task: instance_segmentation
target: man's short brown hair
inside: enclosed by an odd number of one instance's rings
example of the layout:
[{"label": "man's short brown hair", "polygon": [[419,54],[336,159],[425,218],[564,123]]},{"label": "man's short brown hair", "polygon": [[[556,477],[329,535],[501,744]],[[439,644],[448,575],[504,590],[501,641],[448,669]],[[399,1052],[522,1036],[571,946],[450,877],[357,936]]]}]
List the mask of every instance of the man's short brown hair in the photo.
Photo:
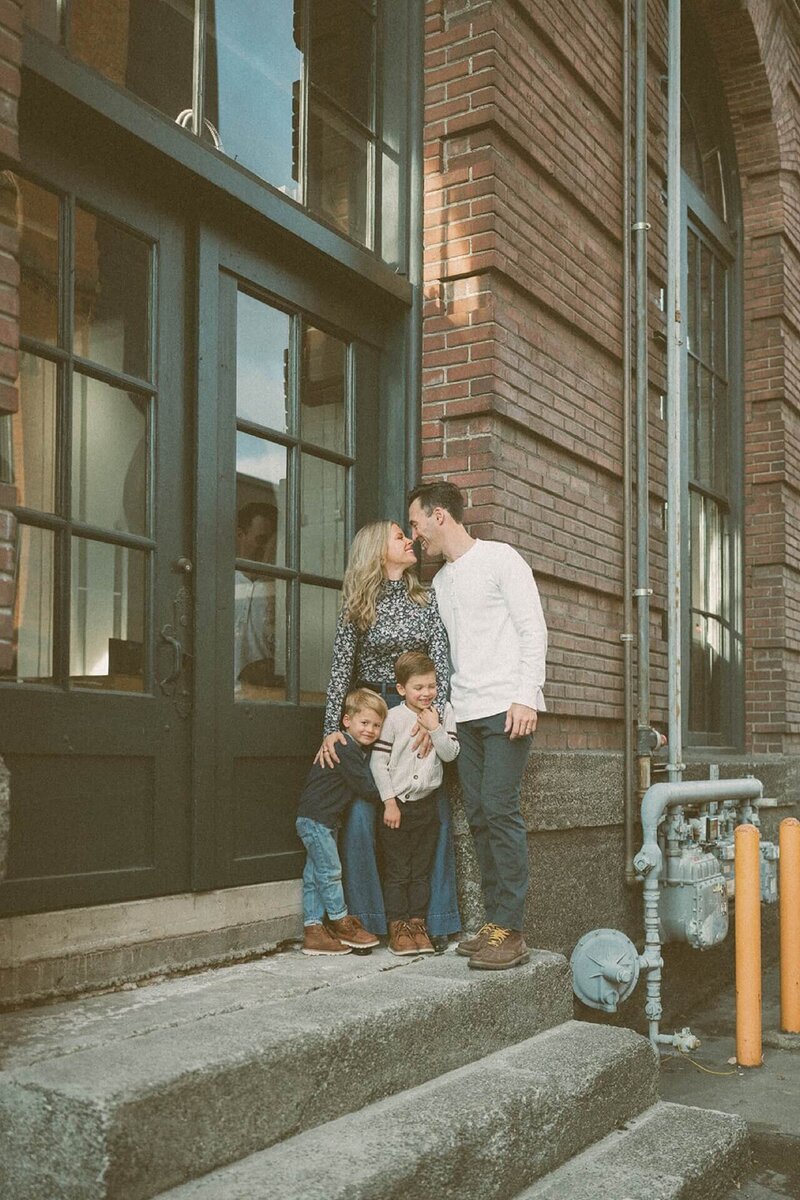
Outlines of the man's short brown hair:
[{"label": "man's short brown hair", "polygon": [[388,711],[387,705],[382,696],[368,688],[361,687],[350,691],[345,698],[343,714],[352,718],[358,712],[364,709],[369,709],[380,715],[382,722],[386,718]]},{"label": "man's short brown hair", "polygon": [[404,687],[411,676],[418,675],[435,674],[435,665],[428,655],[420,651],[408,651],[399,656],[395,664],[395,674],[397,683]]},{"label": "man's short brown hair", "polygon": [[408,502],[409,507],[417,500],[426,514],[430,515],[435,508],[442,508],[451,514],[456,522],[463,523],[464,498],[462,493],[458,487],[449,481],[431,481],[419,485],[409,493]]}]

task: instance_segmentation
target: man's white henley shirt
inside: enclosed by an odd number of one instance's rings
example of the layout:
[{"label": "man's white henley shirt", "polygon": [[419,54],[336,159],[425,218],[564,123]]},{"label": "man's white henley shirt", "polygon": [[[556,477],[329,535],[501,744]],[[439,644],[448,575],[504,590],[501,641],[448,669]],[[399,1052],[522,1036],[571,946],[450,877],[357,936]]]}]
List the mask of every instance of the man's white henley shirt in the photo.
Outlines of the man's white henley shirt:
[{"label": "man's white henley shirt", "polygon": [[545,712],[544,692],[547,631],[539,594],[531,569],[519,553],[504,542],[478,540],[458,559],[444,564],[432,581],[442,619],[448,635],[453,669],[451,680],[451,701],[457,722],[469,721],[506,712],[514,702]]}]

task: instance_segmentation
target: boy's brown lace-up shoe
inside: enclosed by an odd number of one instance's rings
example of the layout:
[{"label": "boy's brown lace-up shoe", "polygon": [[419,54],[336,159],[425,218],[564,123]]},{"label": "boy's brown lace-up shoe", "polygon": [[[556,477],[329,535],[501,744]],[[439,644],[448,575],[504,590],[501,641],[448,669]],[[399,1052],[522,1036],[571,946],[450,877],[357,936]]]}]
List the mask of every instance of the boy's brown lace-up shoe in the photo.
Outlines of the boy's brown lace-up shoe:
[{"label": "boy's brown lace-up shoe", "polygon": [[351,947],[344,944],[321,924],[315,924],[304,927],[304,936],[302,952],[307,955],[341,955],[351,953]]},{"label": "boy's brown lace-up shoe", "polygon": [[389,939],[388,948],[390,952],[396,955],[415,955],[419,953],[414,935],[405,920],[389,921]]},{"label": "boy's brown lace-up shoe", "polygon": [[418,953],[430,954],[436,953],[436,949],[429,936],[423,918],[412,918],[406,923],[410,931]]},{"label": "boy's brown lace-up shoe", "polygon": [[498,927],[490,923],[486,923],[478,930],[477,934],[470,938],[459,942],[456,948],[456,952],[460,955],[470,957],[477,952],[483,949],[491,933]]},{"label": "boy's brown lace-up shoe", "polygon": [[521,932],[505,928],[494,926],[483,948],[470,957],[468,966],[480,969],[493,970],[504,970],[528,962],[530,958],[530,954]]},{"label": "boy's brown lace-up shoe", "polygon": [[379,938],[365,929],[359,919],[353,915],[347,915],[337,920],[329,920],[327,924],[329,931],[345,945],[358,950],[370,949],[379,945]]}]

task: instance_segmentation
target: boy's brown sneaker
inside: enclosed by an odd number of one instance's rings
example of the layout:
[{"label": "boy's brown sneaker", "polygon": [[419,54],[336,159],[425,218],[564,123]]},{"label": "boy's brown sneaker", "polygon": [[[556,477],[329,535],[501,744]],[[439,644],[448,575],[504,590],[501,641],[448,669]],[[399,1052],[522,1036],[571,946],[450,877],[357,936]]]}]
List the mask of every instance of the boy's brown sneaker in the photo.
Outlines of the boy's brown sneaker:
[{"label": "boy's brown sneaker", "polygon": [[415,955],[419,952],[415,938],[407,922],[401,920],[389,921],[389,939],[388,948],[390,952],[396,955]]},{"label": "boy's brown sneaker", "polygon": [[307,955],[341,955],[351,953],[351,947],[344,944],[321,924],[314,924],[304,927],[304,936],[302,952]]},{"label": "boy's brown sneaker", "polygon": [[473,954],[469,960],[469,966],[480,969],[495,970],[507,969],[528,962],[530,958],[530,953],[521,932],[505,928],[494,926],[482,949]]},{"label": "boy's brown sneaker", "polygon": [[418,953],[430,954],[436,953],[436,949],[429,936],[423,918],[411,918],[407,923],[408,928],[413,938]]},{"label": "boy's brown sneaker", "polygon": [[486,923],[478,930],[477,934],[470,938],[460,941],[456,947],[456,951],[459,955],[470,957],[477,952],[483,949],[491,934],[498,927],[490,923]]},{"label": "boy's brown sneaker", "polygon": [[370,949],[379,945],[379,938],[365,929],[357,917],[353,915],[347,915],[335,921],[329,920],[327,924],[331,933],[345,945],[352,948],[361,950]]}]

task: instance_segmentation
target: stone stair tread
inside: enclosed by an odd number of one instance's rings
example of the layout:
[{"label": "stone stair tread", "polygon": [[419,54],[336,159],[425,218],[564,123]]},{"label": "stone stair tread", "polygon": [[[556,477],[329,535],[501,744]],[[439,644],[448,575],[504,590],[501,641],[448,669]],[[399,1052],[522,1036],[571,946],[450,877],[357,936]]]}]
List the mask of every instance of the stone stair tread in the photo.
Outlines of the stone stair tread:
[{"label": "stone stair tread", "polygon": [[749,1169],[747,1122],[737,1116],[712,1110],[659,1102],[633,1120],[623,1129],[616,1130],[518,1195],[515,1200],[595,1200],[600,1196],[607,1200],[721,1200],[747,1176]]},{"label": "stone stair tread", "polygon": [[448,1197],[457,1200],[509,1197],[656,1101],[657,1065],[650,1043],[630,1030],[569,1021],[509,1048],[323,1125],[164,1193],[159,1200],[345,1200],[398,1200],[412,1196]]},{"label": "stone stair tread", "polygon": [[[126,990],[67,1001],[4,1014],[0,1023],[0,1069],[9,1070],[39,1061],[190,1023],[208,1017],[224,1015],[269,1003],[284,1004],[321,989],[349,987],[362,980],[380,977],[390,971],[415,970],[421,965],[421,959],[393,957],[381,949],[366,957],[350,955],[334,959],[310,959],[296,950],[271,955],[254,962],[210,970]],[[457,959],[453,953],[443,956],[451,972]],[[539,962],[559,957],[538,951]]]},{"label": "stone stair tread", "polygon": [[[381,971],[264,1004],[182,1020],[163,1007],[161,1023],[142,1032],[140,1018],[121,1020],[115,1040],[106,1040],[114,1023],[86,1049],[79,1032],[68,1030],[64,1046],[55,1037],[44,1054],[42,1031],[15,1068],[0,1073],[0,1154],[15,1200],[40,1200],[54,1184],[52,1163],[59,1163],[59,1196],[66,1200],[138,1200],[376,1100],[421,1083],[566,1020],[573,1013],[568,966],[562,956],[536,951],[528,964],[511,972],[471,973],[465,961],[452,954],[417,962],[410,968]],[[320,1060],[328,1065],[320,1077]]]}]

